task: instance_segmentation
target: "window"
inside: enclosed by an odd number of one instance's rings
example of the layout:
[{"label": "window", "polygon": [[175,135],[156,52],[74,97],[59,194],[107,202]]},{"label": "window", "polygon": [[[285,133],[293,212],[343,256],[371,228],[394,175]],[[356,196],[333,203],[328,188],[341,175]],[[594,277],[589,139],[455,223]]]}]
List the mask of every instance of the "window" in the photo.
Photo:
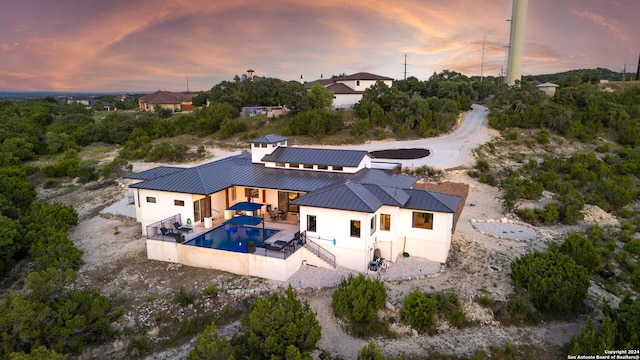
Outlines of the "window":
[{"label": "window", "polygon": [[318,165],[318,170],[328,170],[328,166],[326,165]]},{"label": "window", "polygon": [[276,167],[285,167],[285,163],[283,162],[276,162]]},{"label": "window", "polygon": [[429,213],[415,212],[413,212],[413,219],[412,224],[414,228],[433,229],[433,214]]},{"label": "window", "polygon": [[291,168],[297,168],[295,169],[299,168],[299,164],[297,163],[290,163],[289,166]]},{"label": "window", "polygon": [[376,218],[377,217],[373,216],[370,221],[370,234],[373,234],[375,232],[376,228]]},{"label": "window", "polygon": [[351,220],[350,225],[351,223],[350,230],[350,236],[360,238],[360,228],[361,230],[360,221],[358,220]]},{"label": "window", "polygon": [[177,206],[184,206],[185,202],[182,200],[174,200],[174,205]]},{"label": "window", "polygon": [[380,230],[383,230],[390,231],[390,214],[380,214]]},{"label": "window", "polygon": [[357,80],[356,82],[356,86],[360,86],[360,80]]},{"label": "window", "polygon": [[316,216],[312,215],[307,215],[307,231],[314,232],[316,232]]},{"label": "window", "polygon": [[245,197],[249,198],[247,199],[254,198],[259,198],[259,189],[247,188],[245,188]]},{"label": "window", "polygon": [[341,166],[334,166],[332,167],[333,171],[343,171],[343,167]]},{"label": "window", "polygon": [[156,203],[156,197],[152,197],[148,196],[146,198],[146,202],[149,203]]},{"label": "window", "polygon": [[311,164],[303,164],[303,168],[306,169],[313,169],[313,165]]}]

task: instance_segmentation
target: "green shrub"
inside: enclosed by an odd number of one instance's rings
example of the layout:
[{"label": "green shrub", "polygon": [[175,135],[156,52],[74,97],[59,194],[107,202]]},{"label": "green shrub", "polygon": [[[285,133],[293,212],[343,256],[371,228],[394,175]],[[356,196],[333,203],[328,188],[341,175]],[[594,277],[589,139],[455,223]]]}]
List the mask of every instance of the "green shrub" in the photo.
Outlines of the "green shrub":
[{"label": "green shrub", "polygon": [[516,209],[515,213],[521,220],[529,224],[534,225],[538,225],[539,221],[538,220],[538,216],[536,210],[537,209],[529,208],[524,208],[522,209]]},{"label": "green shrub", "polygon": [[490,169],[490,165],[488,160],[481,158],[480,158],[476,160],[476,163],[475,168],[482,173],[485,173],[489,171]]},{"label": "green shrub", "polygon": [[604,354],[604,351],[616,348],[615,343],[616,330],[616,324],[607,316],[602,319],[602,323],[597,328],[596,326],[591,318],[588,319],[586,325],[581,326],[580,333],[572,336],[570,340],[565,346],[567,353],[574,356],[588,354]]},{"label": "green shrub", "polygon": [[240,331],[241,337],[238,344],[241,352],[237,354],[236,358],[264,359],[285,358],[286,354],[291,352],[290,346],[295,347],[302,354],[307,354],[314,349],[321,336],[321,328],[316,318],[316,314],[312,311],[307,301],[301,302],[296,296],[290,285],[283,295],[274,294],[269,298],[258,298],[251,308],[248,316],[242,318]]},{"label": "green shrub", "polygon": [[382,348],[370,340],[366,345],[362,347],[357,356],[357,360],[383,360],[388,359],[384,355]]},{"label": "green shrub", "polygon": [[410,326],[420,333],[433,334],[436,330],[436,315],[438,311],[438,302],[435,297],[430,297],[423,293],[415,287],[410,294],[404,299],[402,307],[400,311],[400,317],[404,323]]},{"label": "green shrub", "polygon": [[559,248],[560,252],[573,258],[577,264],[582,266],[591,272],[596,271],[600,266],[600,257],[597,250],[594,246],[591,241],[577,233],[572,233],[567,236]]},{"label": "green shrub", "polygon": [[517,131],[511,129],[504,131],[503,134],[502,134],[505,140],[515,141],[516,140],[519,138],[519,134]]},{"label": "green shrub", "polygon": [[538,131],[536,134],[536,141],[540,144],[544,145],[549,143],[550,141],[550,135],[548,131],[543,129],[543,130]]},{"label": "green shrub", "polygon": [[636,255],[640,255],[640,239],[635,238],[637,239],[633,239],[626,243],[623,247],[623,249],[631,253]]},{"label": "green shrub", "polygon": [[583,306],[583,302],[586,298],[589,281],[587,270],[578,264],[570,257],[561,253],[553,252],[537,252],[522,256],[511,263],[511,277],[516,288],[525,290],[536,308],[542,311],[551,313],[566,314],[580,310]]},{"label": "green shrub", "polygon": [[385,303],[387,294],[384,284],[380,281],[366,278],[361,274],[356,277],[350,276],[343,279],[334,292],[332,298],[332,308],[335,316],[348,323],[352,334],[356,336],[372,335],[372,330],[380,328],[380,322],[377,316],[377,311],[383,308]]},{"label": "green shrub", "polygon": [[554,225],[558,223],[560,215],[560,212],[556,203],[552,203],[545,206],[544,210],[539,213],[540,218],[545,225]]},{"label": "green shrub", "polygon": [[211,323],[204,331],[202,334],[197,337],[195,347],[190,352],[186,360],[223,360],[236,359],[232,343],[224,336],[219,336],[215,323]]},{"label": "green shrub", "polygon": [[184,287],[181,287],[181,288],[174,292],[173,302],[179,305],[184,307],[188,306],[192,304],[196,301],[196,294],[192,292],[187,291]]}]

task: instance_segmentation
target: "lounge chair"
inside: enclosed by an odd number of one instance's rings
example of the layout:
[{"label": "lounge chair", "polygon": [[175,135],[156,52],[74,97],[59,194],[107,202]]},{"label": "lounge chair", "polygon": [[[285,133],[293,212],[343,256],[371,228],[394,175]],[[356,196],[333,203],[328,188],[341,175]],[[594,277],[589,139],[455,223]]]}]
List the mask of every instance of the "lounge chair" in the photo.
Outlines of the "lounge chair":
[{"label": "lounge chair", "polygon": [[183,231],[188,232],[194,230],[190,227],[184,226],[179,222],[175,222],[174,225],[175,229],[179,231]]},{"label": "lounge chair", "polygon": [[183,239],[184,241],[184,236],[178,233],[174,233],[172,230],[165,227],[161,227],[160,230],[163,236],[169,236],[174,238],[176,242],[180,243]]}]

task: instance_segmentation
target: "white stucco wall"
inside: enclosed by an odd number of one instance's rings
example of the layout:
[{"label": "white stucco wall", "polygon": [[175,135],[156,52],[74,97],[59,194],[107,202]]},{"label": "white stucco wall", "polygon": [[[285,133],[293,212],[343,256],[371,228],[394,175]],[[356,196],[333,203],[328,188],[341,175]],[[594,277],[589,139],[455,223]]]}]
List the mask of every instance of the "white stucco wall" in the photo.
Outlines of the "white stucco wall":
[{"label": "white stucco wall", "polygon": [[147,240],[147,258],[154,260],[179,263],[184,265],[208,269],[215,269],[241,275],[255,276],[280,281],[285,281],[289,278],[301,267],[305,251],[298,251],[284,259],[259,255],[212,249],[155,240]]},{"label": "white stucco wall", "polygon": [[[374,85],[378,80],[340,80],[339,83],[342,83],[346,85],[352,89],[356,91],[363,91],[370,87]],[[392,80],[386,80],[384,81],[380,80],[381,81],[386,85],[390,87],[392,86]]]},{"label": "white stucco wall", "polygon": [[[179,193],[157,191],[142,189],[135,189],[134,194],[137,220],[141,223],[143,231],[148,225],[174,215],[180,214],[184,225],[188,219],[194,220],[193,206],[193,202],[204,196],[201,196]],[[180,200],[184,201],[184,206],[176,206],[173,200]],[[152,197],[156,199],[155,203],[147,202],[147,197]]]},{"label": "white stucco wall", "polygon": [[[400,214],[400,225],[403,230],[399,235],[398,241],[411,256],[416,256],[439,262],[446,262],[450,248],[451,238],[452,234],[451,231],[453,223],[453,214],[447,213],[431,212],[433,215],[433,229],[429,229],[413,228],[412,223],[413,210],[401,209]],[[401,254],[402,248],[398,249]]]},{"label": "white stucco wall", "polygon": [[[307,232],[307,238],[321,246],[336,256],[336,261],[338,265],[359,271],[366,271],[366,267],[372,255],[374,239],[378,231],[377,229],[372,235],[370,232],[370,218],[376,215],[370,213],[354,212],[349,211],[302,206],[300,210],[300,229]],[[350,237],[351,220],[359,220],[361,225],[360,238]],[[307,220],[307,215],[316,215],[316,232],[307,231]]]},{"label": "white stucco wall", "polygon": [[349,109],[351,108],[362,99],[363,94],[334,94],[334,98],[332,103],[332,107],[336,109],[342,108],[345,109]]}]

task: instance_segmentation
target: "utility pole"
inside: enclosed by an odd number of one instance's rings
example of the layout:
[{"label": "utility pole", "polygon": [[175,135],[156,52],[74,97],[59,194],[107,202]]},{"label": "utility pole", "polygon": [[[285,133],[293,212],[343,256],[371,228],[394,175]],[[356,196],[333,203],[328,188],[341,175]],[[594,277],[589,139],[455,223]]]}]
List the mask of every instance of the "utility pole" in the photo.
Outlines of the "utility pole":
[{"label": "utility pole", "polygon": [[480,73],[481,79],[481,83],[483,80],[483,72],[484,58],[485,48],[485,44],[486,34],[483,38],[482,51],[481,69],[481,75]]},{"label": "utility pole", "polygon": [[190,94],[189,87],[189,78],[187,74],[186,78],[187,92],[187,94]]},{"label": "utility pole", "polygon": [[404,80],[406,80],[407,70],[407,55],[405,52],[404,57]]}]

